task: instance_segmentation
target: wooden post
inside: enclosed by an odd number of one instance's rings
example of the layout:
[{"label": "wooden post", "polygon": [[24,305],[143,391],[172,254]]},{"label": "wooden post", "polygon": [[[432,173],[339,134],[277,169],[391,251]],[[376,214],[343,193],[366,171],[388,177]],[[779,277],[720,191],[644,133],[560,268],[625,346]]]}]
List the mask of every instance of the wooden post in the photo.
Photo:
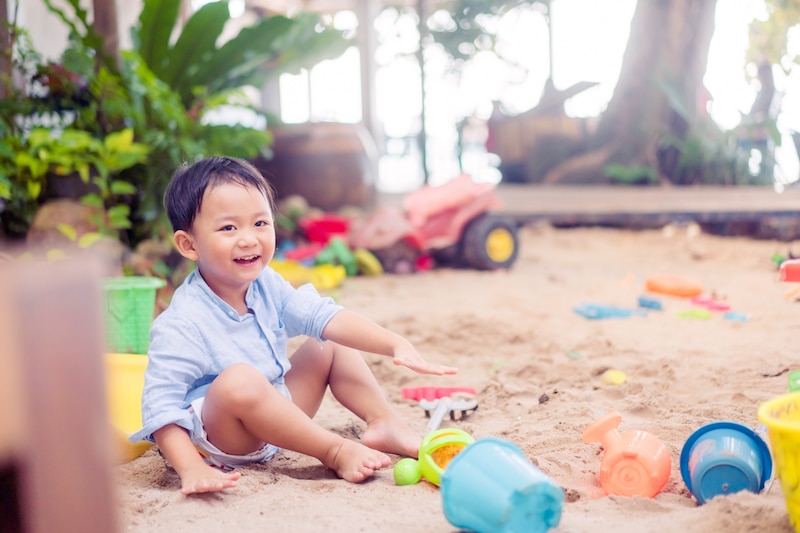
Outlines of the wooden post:
[{"label": "wooden post", "polygon": [[13,468],[22,532],[47,533],[64,531],[115,532],[116,528],[113,481],[111,476],[112,456],[106,403],[100,287],[101,268],[91,260],[70,259],[55,263],[11,262],[0,265],[0,358],[3,368],[0,374],[0,466]]}]

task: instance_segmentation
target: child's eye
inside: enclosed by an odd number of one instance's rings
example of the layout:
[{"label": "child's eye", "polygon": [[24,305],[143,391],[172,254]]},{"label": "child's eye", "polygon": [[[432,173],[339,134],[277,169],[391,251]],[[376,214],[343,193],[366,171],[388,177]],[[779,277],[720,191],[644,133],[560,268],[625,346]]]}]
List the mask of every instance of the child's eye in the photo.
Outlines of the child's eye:
[{"label": "child's eye", "polygon": [[226,225],[221,228],[220,227],[220,231],[232,231],[236,228],[232,225]]},{"label": "child's eye", "polygon": [[270,222],[265,220],[261,220],[261,221],[256,222],[255,226],[258,227],[264,227],[269,226]]}]

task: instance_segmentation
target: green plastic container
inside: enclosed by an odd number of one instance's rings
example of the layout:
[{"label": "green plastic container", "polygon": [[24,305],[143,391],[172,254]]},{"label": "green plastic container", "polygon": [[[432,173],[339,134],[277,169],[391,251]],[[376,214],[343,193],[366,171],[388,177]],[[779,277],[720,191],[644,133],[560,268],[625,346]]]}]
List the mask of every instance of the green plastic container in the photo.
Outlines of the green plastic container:
[{"label": "green plastic container", "polygon": [[110,353],[123,353],[146,354],[149,346],[150,331],[154,317],[155,302],[157,289],[165,286],[165,280],[159,278],[146,276],[124,276],[126,277],[106,278],[103,282],[106,304],[105,312],[106,340],[106,351]]}]

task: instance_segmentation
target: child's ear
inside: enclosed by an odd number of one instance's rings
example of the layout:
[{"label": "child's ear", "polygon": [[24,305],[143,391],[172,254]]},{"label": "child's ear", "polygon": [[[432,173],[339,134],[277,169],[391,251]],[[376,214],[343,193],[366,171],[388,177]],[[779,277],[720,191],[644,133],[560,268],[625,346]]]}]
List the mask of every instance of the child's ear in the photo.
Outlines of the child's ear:
[{"label": "child's ear", "polygon": [[198,255],[195,249],[193,238],[189,233],[183,230],[179,230],[174,233],[174,242],[177,249],[183,257],[192,261],[196,261],[198,259]]}]

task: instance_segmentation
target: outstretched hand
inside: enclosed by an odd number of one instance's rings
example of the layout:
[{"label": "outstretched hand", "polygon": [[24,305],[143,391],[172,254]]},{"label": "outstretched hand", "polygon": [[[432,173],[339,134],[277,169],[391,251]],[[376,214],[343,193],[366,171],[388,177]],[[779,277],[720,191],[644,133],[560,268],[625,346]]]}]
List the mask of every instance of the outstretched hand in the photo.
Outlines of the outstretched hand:
[{"label": "outstretched hand", "polygon": [[218,492],[228,488],[232,488],[237,485],[237,481],[241,476],[241,472],[224,472],[208,465],[204,464],[181,473],[181,488],[180,492],[186,495],[198,493],[213,492]]},{"label": "outstretched hand", "polygon": [[404,366],[420,374],[429,374],[436,375],[455,374],[459,371],[457,368],[444,365],[431,363],[427,361],[412,347],[398,349],[393,356],[393,364],[400,366]]}]

